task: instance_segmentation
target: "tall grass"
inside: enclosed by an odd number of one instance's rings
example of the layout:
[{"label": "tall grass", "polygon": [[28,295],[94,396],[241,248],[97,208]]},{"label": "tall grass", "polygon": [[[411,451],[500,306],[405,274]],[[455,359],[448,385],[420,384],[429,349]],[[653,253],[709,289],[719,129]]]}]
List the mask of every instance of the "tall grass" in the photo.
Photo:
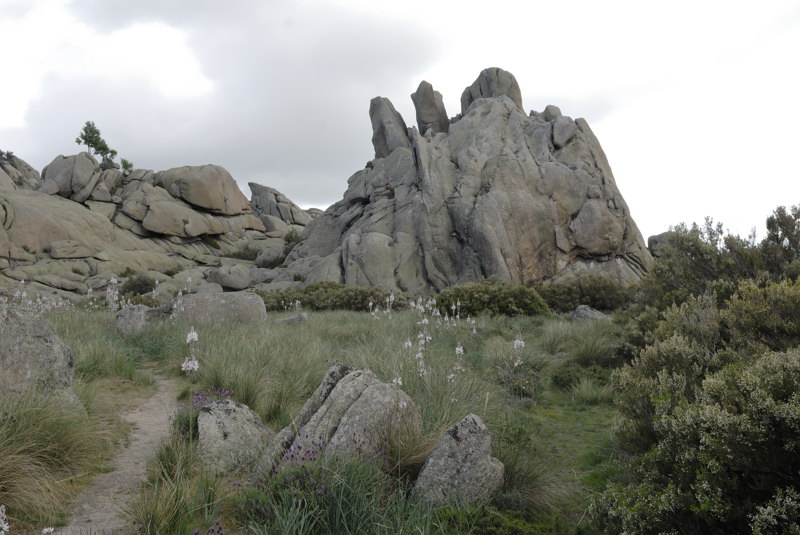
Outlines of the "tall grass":
[{"label": "tall grass", "polygon": [[78,375],[88,380],[92,380],[104,377],[113,377],[129,381],[135,384],[146,385],[152,384],[152,376],[141,370],[140,361],[142,353],[136,350],[138,345],[129,343],[117,333],[115,325],[115,312],[107,309],[91,309],[83,307],[73,307],[68,312],[58,311],[49,314],[47,319],[50,326],[73,352],[75,356],[75,370]]},{"label": "tall grass", "polygon": [[70,479],[92,469],[110,449],[109,433],[95,423],[87,420],[84,414],[53,393],[31,390],[20,395],[3,394],[0,398],[0,504],[5,504],[13,526],[18,530],[44,524],[61,524],[65,517],[65,502],[68,497]]}]

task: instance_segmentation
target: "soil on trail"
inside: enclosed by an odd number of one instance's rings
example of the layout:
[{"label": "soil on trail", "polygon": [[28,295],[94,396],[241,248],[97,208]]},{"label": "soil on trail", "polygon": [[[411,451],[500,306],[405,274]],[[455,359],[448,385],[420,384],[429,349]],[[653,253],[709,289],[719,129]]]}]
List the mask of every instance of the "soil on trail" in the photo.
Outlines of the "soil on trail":
[{"label": "soil on trail", "polygon": [[112,471],[100,475],[78,496],[73,504],[69,525],[56,530],[57,534],[76,535],[96,533],[120,535],[132,531],[130,521],[124,518],[123,510],[131,504],[138,495],[141,484],[145,479],[147,463],[155,456],[162,438],[168,434],[170,419],[178,408],[177,395],[179,388],[177,381],[156,375],[154,379],[155,394],[144,403],[124,413],[122,417],[133,425],[127,446],[120,450],[114,458]]}]

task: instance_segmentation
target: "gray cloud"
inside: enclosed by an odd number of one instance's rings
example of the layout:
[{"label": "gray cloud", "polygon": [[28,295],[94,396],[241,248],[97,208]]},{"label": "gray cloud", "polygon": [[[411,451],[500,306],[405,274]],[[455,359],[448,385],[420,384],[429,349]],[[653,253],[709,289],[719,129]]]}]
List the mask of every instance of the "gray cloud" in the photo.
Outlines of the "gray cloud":
[{"label": "gray cloud", "polygon": [[437,58],[437,39],[414,26],[324,7],[309,17],[291,2],[148,1],[135,3],[82,0],[71,4],[86,24],[105,32],[135,24],[159,20],[185,31],[206,77],[213,81],[215,89],[211,95],[192,99],[167,99],[149,86],[136,83],[119,84],[106,80],[99,65],[97,77],[69,78],[51,76],[46,82],[42,97],[29,108],[26,129],[7,147],[40,169],[59,153],[74,153],[80,149],[73,142],[85,120],[95,121],[107,142],[138,167],[161,169],[183,165],[217,163],[227,168],[248,195],[247,181],[254,181],[275,187],[300,204],[326,205],[340,198],[349,176],[372,158],[369,100],[387,89],[409,94],[418,81],[416,76]]}]

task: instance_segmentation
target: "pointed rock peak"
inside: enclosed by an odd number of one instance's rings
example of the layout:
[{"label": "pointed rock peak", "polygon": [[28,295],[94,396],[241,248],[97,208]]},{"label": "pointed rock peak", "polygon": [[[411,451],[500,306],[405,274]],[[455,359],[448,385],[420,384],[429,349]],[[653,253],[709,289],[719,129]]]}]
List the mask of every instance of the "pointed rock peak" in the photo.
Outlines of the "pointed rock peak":
[{"label": "pointed rock peak", "polygon": [[466,114],[470,105],[476,100],[480,98],[498,97],[504,95],[508,96],[522,111],[521,91],[518,84],[513,74],[497,67],[492,67],[483,70],[473,84],[465,89],[461,97],[461,111],[462,115]]},{"label": "pointed rock peak", "polygon": [[424,135],[429,130],[433,133],[448,132],[450,122],[444,106],[442,96],[438,91],[434,91],[432,85],[426,81],[422,81],[419,85],[416,92],[411,94],[411,98],[415,106],[417,123],[420,133]]},{"label": "pointed rock peak", "polygon": [[371,100],[369,113],[372,125],[373,133],[372,140],[376,158],[384,158],[397,148],[402,147],[410,148],[411,144],[409,139],[406,125],[401,115],[396,110],[389,99],[382,97],[376,97]]}]

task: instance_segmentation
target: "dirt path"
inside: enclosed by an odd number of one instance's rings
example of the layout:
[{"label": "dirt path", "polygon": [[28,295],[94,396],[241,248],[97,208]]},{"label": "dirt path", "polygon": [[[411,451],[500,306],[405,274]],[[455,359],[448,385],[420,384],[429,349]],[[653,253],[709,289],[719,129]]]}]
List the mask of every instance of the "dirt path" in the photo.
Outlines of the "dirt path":
[{"label": "dirt path", "polygon": [[122,510],[133,502],[146,475],[146,465],[155,455],[162,439],[168,433],[170,417],[175,413],[178,406],[176,399],[179,387],[175,380],[154,375],[156,393],[144,403],[123,414],[123,418],[133,424],[128,446],[118,452],[113,462],[113,471],[99,475],[77,498],[72,508],[70,522],[66,527],[57,529],[56,533],[66,535],[82,535],[92,533],[115,534],[129,532],[130,523],[123,518]]}]

